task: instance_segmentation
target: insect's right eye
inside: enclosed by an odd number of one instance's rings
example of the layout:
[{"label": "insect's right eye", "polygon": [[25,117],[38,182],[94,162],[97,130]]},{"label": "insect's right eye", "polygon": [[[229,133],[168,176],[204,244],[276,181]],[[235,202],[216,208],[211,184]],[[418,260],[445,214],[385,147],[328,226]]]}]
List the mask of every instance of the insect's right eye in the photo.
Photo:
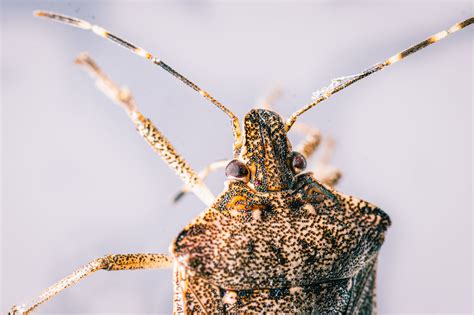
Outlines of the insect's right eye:
[{"label": "insect's right eye", "polygon": [[233,160],[226,166],[225,171],[225,173],[228,178],[241,180],[243,181],[247,181],[248,179],[249,172],[245,164],[242,162],[238,160]]}]

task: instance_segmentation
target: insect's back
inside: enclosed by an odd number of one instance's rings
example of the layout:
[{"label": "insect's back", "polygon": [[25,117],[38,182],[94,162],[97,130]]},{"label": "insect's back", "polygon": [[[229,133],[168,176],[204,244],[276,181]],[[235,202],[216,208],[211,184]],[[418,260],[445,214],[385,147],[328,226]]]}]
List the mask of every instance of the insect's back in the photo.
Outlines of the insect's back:
[{"label": "insect's back", "polygon": [[[375,261],[363,269],[354,278],[336,280],[308,285],[289,288],[270,288],[247,290],[226,290],[213,285],[203,278],[196,276],[187,276],[185,281],[180,282],[175,288],[175,312],[222,313],[251,313],[255,312],[262,313],[304,313],[327,314],[341,313],[348,314],[370,314],[375,312],[375,273]],[[177,271],[177,275],[183,279],[184,274]],[[183,290],[186,294],[183,300]]]},{"label": "insect's back", "polygon": [[233,181],[214,205],[183,230],[176,240],[173,249],[179,265],[176,271],[181,281],[177,281],[177,294],[186,293],[181,297],[184,308],[191,310],[216,311],[264,311],[297,312],[301,311],[324,312],[346,312],[364,308],[370,311],[373,307],[375,272],[375,265],[378,251],[383,242],[385,232],[390,223],[388,216],[379,209],[368,203],[339,193],[318,183],[310,173],[297,176],[295,190],[280,193],[278,198],[274,198],[273,193],[258,193],[247,188],[245,184]]},{"label": "insect's back", "polygon": [[282,119],[278,114],[264,110],[251,110],[244,119],[245,137],[239,160],[235,161],[230,171],[232,176],[226,188],[213,205],[187,226],[178,236],[172,248],[176,261],[176,311],[183,310],[214,312],[218,311],[241,312],[245,311],[314,312],[351,312],[362,307],[372,308],[374,292],[375,265],[378,251],[383,242],[385,232],[390,223],[388,216],[375,206],[355,198],[347,196],[319,183],[311,173],[299,174],[299,168],[292,167],[298,154],[292,151]]}]

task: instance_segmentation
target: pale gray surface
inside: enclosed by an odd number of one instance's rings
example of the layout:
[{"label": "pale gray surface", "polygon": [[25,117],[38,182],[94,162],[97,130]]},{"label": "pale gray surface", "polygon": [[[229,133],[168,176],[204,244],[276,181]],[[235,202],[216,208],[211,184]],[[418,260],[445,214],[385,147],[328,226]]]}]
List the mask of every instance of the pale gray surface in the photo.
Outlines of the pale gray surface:
[{"label": "pale gray surface", "polygon": [[[182,184],[136,133],[124,113],[96,90],[90,78],[71,62],[81,51],[88,51],[116,81],[131,88],[142,111],[167,135],[195,168],[231,155],[231,131],[225,115],[159,68],[90,33],[31,17],[32,9],[44,8],[91,20],[150,50],[213,94],[242,117],[261,95],[277,83],[286,89],[276,108],[285,116],[310,101],[311,93],[335,77],[355,73],[473,14],[470,1],[376,4],[341,1],[314,3],[245,4],[204,2],[179,4],[144,2],[67,3],[3,2],[2,19],[2,159],[2,276],[1,313],[14,303],[25,301],[85,262],[107,253],[164,252],[182,227],[204,208],[192,195],[176,206],[169,201]],[[472,30],[465,30],[352,87],[308,113],[301,119],[334,136],[338,144],[333,162],[345,172],[338,190],[369,200],[387,211],[394,222],[380,256],[378,286],[380,313],[471,313],[472,292],[471,192],[472,188]],[[113,313],[169,313],[172,308],[171,271],[139,271],[135,272],[98,272],[40,309],[44,312]],[[216,194],[222,188],[223,174],[212,176],[210,184]]]}]

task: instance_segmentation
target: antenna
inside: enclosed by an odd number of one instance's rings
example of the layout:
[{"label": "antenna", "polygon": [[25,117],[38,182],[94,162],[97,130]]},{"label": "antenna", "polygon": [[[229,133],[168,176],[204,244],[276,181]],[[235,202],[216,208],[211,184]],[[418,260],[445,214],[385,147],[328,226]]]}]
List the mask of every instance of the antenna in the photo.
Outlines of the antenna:
[{"label": "antenna", "polygon": [[323,88],[314,93],[313,96],[314,101],[292,114],[287,120],[285,125],[286,131],[289,131],[299,116],[318,104],[326,100],[334,94],[342,90],[356,82],[403,59],[412,54],[446,37],[451,34],[460,30],[468,26],[474,22],[474,16],[467,19],[454,25],[447,30],[438,33],[431,36],[423,41],[416,44],[394,55],[381,63],[378,63],[358,74],[344,77],[337,78],[332,80],[330,85]]}]

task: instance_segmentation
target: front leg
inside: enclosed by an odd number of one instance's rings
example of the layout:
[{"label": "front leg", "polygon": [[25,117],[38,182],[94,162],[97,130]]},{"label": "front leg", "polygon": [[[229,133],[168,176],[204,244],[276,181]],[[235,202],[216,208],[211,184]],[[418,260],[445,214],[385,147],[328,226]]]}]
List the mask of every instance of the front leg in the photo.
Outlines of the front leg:
[{"label": "front leg", "polygon": [[173,262],[172,258],[164,254],[113,254],[93,260],[80,268],[73,273],[54,284],[47,289],[35,299],[27,305],[13,306],[9,313],[10,315],[27,314],[31,312],[39,306],[53,297],[65,289],[75,284],[87,276],[99,270],[113,271],[120,270],[149,269],[156,269],[167,268],[171,266]]},{"label": "front leg", "polygon": [[214,197],[210,191],[204,184],[198,175],[187,162],[176,150],[169,140],[161,133],[151,120],[143,116],[139,110],[130,92],[126,89],[119,88],[99,67],[87,54],[82,54],[76,59],[76,63],[85,66],[95,79],[97,86],[110,98],[124,109],[132,120],[138,131],[148,143],[176,173],[190,189],[194,193],[208,206],[213,202]]}]

